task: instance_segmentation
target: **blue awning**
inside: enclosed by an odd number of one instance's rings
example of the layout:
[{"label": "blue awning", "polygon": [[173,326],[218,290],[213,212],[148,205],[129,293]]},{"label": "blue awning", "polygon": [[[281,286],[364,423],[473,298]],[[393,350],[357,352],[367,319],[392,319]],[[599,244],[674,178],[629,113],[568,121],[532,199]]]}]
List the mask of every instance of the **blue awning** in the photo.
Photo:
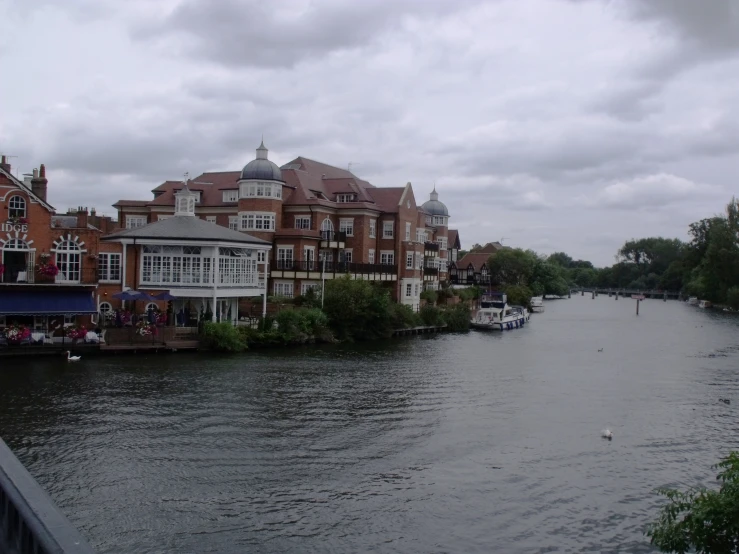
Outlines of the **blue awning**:
[{"label": "blue awning", "polygon": [[13,290],[0,291],[0,315],[64,315],[93,314],[97,312],[94,299],[90,291],[50,290],[25,290],[21,291]]}]

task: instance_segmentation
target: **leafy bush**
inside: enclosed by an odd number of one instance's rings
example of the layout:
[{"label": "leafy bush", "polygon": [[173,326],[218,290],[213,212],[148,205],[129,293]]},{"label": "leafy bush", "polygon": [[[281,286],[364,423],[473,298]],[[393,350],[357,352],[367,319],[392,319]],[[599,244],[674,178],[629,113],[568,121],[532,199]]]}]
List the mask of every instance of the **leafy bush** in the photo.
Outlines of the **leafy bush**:
[{"label": "leafy bush", "polygon": [[450,306],[443,310],[442,317],[447,326],[447,330],[453,332],[463,332],[469,330],[471,317],[469,305],[465,302],[452,306]]},{"label": "leafy bush", "polygon": [[436,291],[432,290],[424,290],[420,295],[421,300],[426,300],[430,304],[435,304],[439,296]]},{"label": "leafy bush", "polygon": [[442,310],[436,306],[430,305],[426,305],[420,309],[419,314],[424,325],[429,326],[440,326],[444,324],[444,320],[442,314]]},{"label": "leafy bush", "polygon": [[392,329],[398,329],[409,328],[421,326],[423,323],[419,314],[413,311],[409,306],[396,303],[391,303],[392,315]]},{"label": "leafy bush", "polygon": [[735,286],[729,288],[727,292],[727,303],[731,308],[735,310],[739,310],[739,287]]},{"label": "leafy bush", "polygon": [[363,280],[354,280],[347,276],[327,282],[324,301],[324,310],[328,318],[332,330],[338,339],[353,340],[366,340],[391,336],[393,328],[392,321],[391,300],[388,290],[379,283],[374,283]]},{"label": "leafy bush", "polygon": [[317,293],[313,288],[309,288],[305,294],[294,297],[293,304],[296,306],[308,308],[321,308],[321,302],[320,293]]},{"label": "leafy bush", "polygon": [[247,349],[247,343],[238,329],[229,322],[213,323],[215,322],[203,322],[202,329],[202,335],[206,346],[214,350],[226,352],[241,352]]},{"label": "leafy bush", "polygon": [[669,500],[669,504],[663,507],[659,519],[648,527],[647,532],[652,544],[664,552],[683,554],[690,551],[706,554],[727,554],[736,553],[739,542],[739,453],[733,452],[714,467],[721,470],[717,477],[721,484],[719,491],[702,489],[683,492],[661,488],[658,492]]},{"label": "leafy bush", "polygon": [[533,295],[532,291],[528,287],[519,285],[513,285],[504,288],[510,305],[530,306],[530,301]]}]

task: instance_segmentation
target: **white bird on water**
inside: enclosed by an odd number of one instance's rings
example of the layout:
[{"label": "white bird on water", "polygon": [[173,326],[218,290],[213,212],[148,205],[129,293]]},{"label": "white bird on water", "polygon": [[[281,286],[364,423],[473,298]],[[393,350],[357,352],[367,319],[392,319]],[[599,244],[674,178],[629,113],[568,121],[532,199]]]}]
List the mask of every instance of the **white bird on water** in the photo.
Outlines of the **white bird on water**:
[{"label": "white bird on water", "polygon": [[71,352],[69,351],[66,352],[67,356],[67,361],[70,362],[75,362],[80,360],[81,358],[81,356],[71,356]]},{"label": "white bird on water", "polygon": [[608,439],[609,441],[612,440],[613,436],[613,434],[610,429],[604,429],[602,432],[602,437]]}]

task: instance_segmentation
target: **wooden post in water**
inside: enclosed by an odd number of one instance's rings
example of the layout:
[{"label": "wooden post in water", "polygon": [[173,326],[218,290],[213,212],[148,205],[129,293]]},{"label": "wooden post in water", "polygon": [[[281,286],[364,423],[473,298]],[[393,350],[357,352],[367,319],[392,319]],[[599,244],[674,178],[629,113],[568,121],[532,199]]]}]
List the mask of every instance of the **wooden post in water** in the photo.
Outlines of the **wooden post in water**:
[{"label": "wooden post in water", "polygon": [[584,296],[584,290],[581,291],[581,296]]},{"label": "wooden post in water", "polygon": [[637,298],[636,303],[636,314],[638,317],[639,313],[639,309],[640,299]]},{"label": "wooden post in water", "polygon": [[592,299],[595,299],[595,291],[593,291],[592,294]]}]

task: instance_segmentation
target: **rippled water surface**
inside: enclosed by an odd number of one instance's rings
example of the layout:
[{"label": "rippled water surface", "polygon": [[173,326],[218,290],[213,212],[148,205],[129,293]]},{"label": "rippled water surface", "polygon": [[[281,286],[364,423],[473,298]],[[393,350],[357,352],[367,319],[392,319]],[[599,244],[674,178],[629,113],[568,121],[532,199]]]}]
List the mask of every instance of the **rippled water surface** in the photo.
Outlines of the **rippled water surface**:
[{"label": "rippled water surface", "polygon": [[[187,354],[88,358],[71,365],[60,359],[0,360],[0,434],[99,553],[310,552],[651,552],[642,530],[661,504],[654,487],[711,484],[715,473],[709,467],[732,448],[739,448],[739,320],[675,302],[644,301],[636,318],[634,300],[579,297],[547,303],[545,314],[535,314],[528,328],[499,334],[442,335],[369,344],[216,357]],[[613,442],[599,438],[604,427],[614,430]]]}]

